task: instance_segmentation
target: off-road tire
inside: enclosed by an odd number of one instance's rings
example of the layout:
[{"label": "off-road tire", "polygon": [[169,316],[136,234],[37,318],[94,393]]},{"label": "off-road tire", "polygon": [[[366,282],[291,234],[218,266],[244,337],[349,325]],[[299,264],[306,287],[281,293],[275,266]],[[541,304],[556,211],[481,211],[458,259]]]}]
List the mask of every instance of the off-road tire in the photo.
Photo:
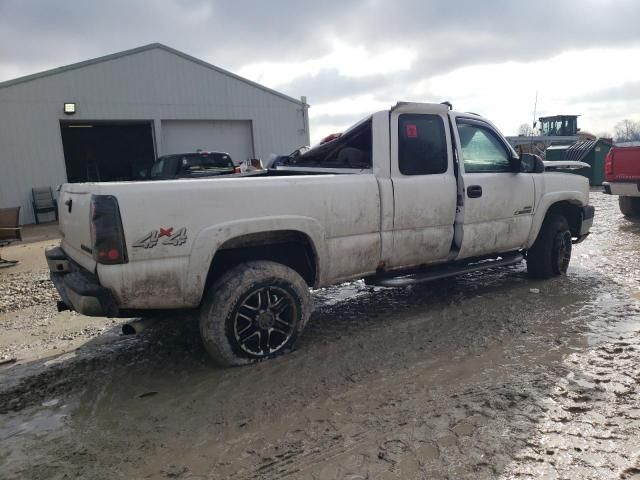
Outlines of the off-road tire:
[{"label": "off-road tire", "polygon": [[[200,331],[205,348],[216,363],[222,366],[238,366],[276,356],[289,351],[305,327],[311,312],[311,301],[309,289],[303,278],[294,270],[282,264],[269,261],[251,261],[234,267],[225,273],[208,287],[199,314]],[[236,317],[249,298],[256,298],[260,301],[258,292],[270,287],[281,293],[290,304],[291,330],[291,337],[274,352],[257,355],[243,350],[247,346],[236,339],[238,321]],[[282,341],[287,338],[283,334]],[[268,295],[271,290],[266,290]]]},{"label": "off-road tire", "polygon": [[548,214],[544,221],[537,238],[532,246],[527,252],[527,269],[530,276],[539,279],[544,279],[565,274],[567,270],[571,254],[572,242],[571,234],[567,220],[564,216],[557,214]]},{"label": "off-road tire", "polygon": [[640,217],[640,197],[635,197],[621,196],[618,198],[619,206],[620,210],[624,216],[632,218]]}]

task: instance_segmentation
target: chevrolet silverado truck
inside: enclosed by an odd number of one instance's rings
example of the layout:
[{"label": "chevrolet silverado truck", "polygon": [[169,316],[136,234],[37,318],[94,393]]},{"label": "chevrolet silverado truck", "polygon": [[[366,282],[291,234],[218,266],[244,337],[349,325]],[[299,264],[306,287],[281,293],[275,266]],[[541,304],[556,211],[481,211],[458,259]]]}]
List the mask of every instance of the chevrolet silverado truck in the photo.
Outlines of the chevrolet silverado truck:
[{"label": "chevrolet silverado truck", "polygon": [[605,162],[605,176],[607,181],[603,183],[604,193],[618,196],[619,207],[624,216],[632,218],[636,217],[640,217],[640,147],[614,147],[608,152]]},{"label": "chevrolet silverado truck", "polygon": [[332,140],[283,159],[257,175],[168,181],[64,184],[60,190],[61,245],[45,252],[51,275],[61,297],[59,306],[94,316],[129,317],[160,310],[194,309],[198,314],[203,342],[211,356],[222,365],[239,365],[288,352],[305,327],[311,311],[310,290],[356,279],[387,287],[401,286],[483,269],[512,265],[526,258],[528,271],[535,278],[546,278],[566,273],[573,244],[586,238],[594,219],[586,177],[546,171],[543,161],[531,154],[518,156],[492,123],[476,114],[455,112],[441,104],[399,103],[391,109],[372,114]]}]

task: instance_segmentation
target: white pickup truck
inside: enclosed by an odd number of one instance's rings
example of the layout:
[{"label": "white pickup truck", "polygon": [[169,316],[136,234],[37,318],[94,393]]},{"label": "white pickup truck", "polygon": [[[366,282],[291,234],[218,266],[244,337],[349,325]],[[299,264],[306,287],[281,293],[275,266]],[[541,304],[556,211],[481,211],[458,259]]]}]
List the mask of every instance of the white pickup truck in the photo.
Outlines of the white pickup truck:
[{"label": "white pickup truck", "polygon": [[275,166],[252,176],[139,182],[64,184],[58,201],[62,244],[45,252],[52,277],[62,299],[58,308],[71,308],[85,315],[127,317],[155,310],[198,309],[203,341],[212,358],[223,365],[237,365],[273,356],[289,350],[306,325],[311,310],[310,289],[357,279],[384,286],[401,286],[471,271],[514,264],[526,258],[529,273],[540,279],[566,273],[573,244],[587,237],[595,210],[589,203],[589,188],[586,178],[569,174],[547,172],[538,156],[516,154],[492,123],[475,114],[454,112],[442,104],[398,103],[394,108],[371,115],[332,140],[301,153],[279,158]]}]

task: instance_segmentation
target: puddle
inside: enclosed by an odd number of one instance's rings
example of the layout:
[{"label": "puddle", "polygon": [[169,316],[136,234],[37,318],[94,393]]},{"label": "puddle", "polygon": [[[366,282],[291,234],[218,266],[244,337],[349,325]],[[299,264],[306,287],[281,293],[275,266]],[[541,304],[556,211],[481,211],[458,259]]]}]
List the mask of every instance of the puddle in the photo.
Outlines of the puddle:
[{"label": "puddle", "polygon": [[65,421],[73,411],[73,406],[62,402],[61,399],[52,399],[39,406],[29,408],[17,413],[12,412],[1,416],[0,427],[0,442],[3,446],[0,456],[1,471],[8,472],[19,472],[28,465],[42,461],[47,461],[46,452],[37,445],[41,442],[49,443],[53,442],[67,434]]}]

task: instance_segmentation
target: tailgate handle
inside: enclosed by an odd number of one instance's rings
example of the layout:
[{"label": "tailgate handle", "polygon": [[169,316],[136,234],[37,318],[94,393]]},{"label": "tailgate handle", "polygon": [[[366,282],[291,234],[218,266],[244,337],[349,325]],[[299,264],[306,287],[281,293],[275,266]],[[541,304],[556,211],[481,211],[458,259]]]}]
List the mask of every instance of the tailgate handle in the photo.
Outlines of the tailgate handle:
[{"label": "tailgate handle", "polygon": [[467,194],[469,198],[478,198],[482,196],[482,187],[479,185],[472,185],[467,188]]},{"label": "tailgate handle", "polygon": [[68,208],[68,212],[71,213],[72,209],[72,199],[70,199],[64,202],[64,203]]}]

